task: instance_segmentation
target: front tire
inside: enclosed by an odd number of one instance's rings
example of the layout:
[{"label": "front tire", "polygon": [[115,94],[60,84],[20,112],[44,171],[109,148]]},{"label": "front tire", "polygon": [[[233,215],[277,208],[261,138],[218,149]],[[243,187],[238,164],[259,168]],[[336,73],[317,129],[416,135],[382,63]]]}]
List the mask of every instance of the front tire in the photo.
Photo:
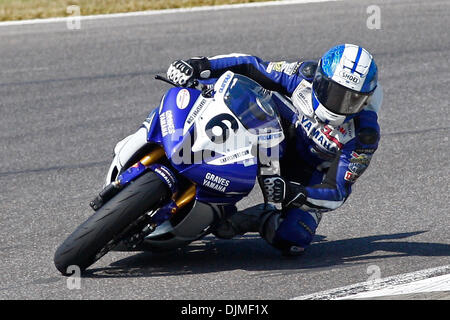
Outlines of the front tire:
[{"label": "front tire", "polygon": [[58,248],[55,254],[54,261],[56,268],[64,275],[68,274],[68,267],[73,265],[78,266],[82,272],[99,259],[116,245],[121,239],[117,238],[126,228],[140,217],[149,211],[158,207],[170,196],[170,190],[154,172],[148,172],[131,183],[105,204],[71,234]]}]

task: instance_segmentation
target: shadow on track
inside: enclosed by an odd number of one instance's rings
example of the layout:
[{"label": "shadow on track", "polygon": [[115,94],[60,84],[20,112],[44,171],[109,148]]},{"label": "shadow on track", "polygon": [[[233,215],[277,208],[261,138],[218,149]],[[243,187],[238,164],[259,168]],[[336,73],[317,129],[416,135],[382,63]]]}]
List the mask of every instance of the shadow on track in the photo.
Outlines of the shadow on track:
[{"label": "shadow on track", "polygon": [[[83,277],[93,278],[138,277],[175,276],[237,270],[258,271],[257,277],[306,272],[310,269],[345,267],[351,265],[372,263],[376,260],[408,256],[450,256],[450,244],[398,241],[413,236],[426,232],[426,231],[380,235],[333,241],[327,241],[325,236],[316,235],[314,242],[308,249],[304,255],[299,257],[284,257],[256,234],[250,234],[231,240],[222,240],[209,236],[186,247],[169,252],[159,253],[142,252],[118,261],[105,268],[92,268],[87,270]],[[385,255],[379,252],[388,252]]]}]

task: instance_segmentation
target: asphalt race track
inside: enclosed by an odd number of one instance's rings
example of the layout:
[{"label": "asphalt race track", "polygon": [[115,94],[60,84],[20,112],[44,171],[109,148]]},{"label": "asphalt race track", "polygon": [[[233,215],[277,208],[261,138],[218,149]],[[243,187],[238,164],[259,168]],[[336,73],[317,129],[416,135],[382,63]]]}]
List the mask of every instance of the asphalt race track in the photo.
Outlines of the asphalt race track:
[{"label": "asphalt race track", "polygon": [[[386,1],[346,1],[183,13],[82,21],[80,30],[69,30],[64,22],[0,27],[0,299],[288,299],[365,281],[377,270],[381,278],[450,264],[449,189],[450,145],[449,141],[450,29],[450,2],[445,0],[419,1],[394,0]],[[92,213],[87,203],[100,191],[116,142],[136,130],[147,115],[157,104],[167,85],[152,79],[156,73],[162,74],[173,60],[199,55],[212,55],[239,52],[254,54],[268,60],[316,59],[332,46],[344,42],[359,44],[369,49],[379,65],[381,82],[384,88],[384,103],[379,115],[383,139],[369,169],[355,185],[353,194],[343,207],[324,216],[314,242],[302,258],[284,258],[254,233],[229,241],[209,237],[183,250],[165,254],[137,253],[110,253],[93,265],[81,280],[81,290],[68,290],[66,278],[59,275],[52,262],[57,245]],[[366,24],[369,14],[365,11],[370,4],[380,6],[381,29],[369,29]]]}]

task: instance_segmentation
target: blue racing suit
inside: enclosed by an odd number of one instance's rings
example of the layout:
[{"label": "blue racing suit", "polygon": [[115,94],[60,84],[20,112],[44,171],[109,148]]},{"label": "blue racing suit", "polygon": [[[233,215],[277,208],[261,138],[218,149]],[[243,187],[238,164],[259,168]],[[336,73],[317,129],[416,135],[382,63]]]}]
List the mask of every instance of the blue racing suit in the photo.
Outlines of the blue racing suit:
[{"label": "blue racing suit", "polygon": [[317,61],[287,62],[266,62],[255,56],[239,54],[233,54],[206,58],[202,61],[211,72],[209,78],[218,78],[227,70],[250,77],[266,89],[279,93],[280,106],[279,111],[287,138],[286,151],[280,161],[281,175],[284,179],[301,183],[306,189],[306,201],[302,207],[298,208],[283,209],[283,219],[270,242],[276,247],[280,248],[292,246],[306,247],[311,242],[323,212],[339,208],[346,200],[352,192],[352,186],[367,168],[374,153],[377,149],[380,137],[380,130],[377,119],[377,112],[380,106],[382,93],[380,85],[376,90],[370,103],[358,114],[348,117],[343,124],[335,128],[320,122],[313,116],[309,116],[303,110],[312,109],[311,94],[311,85],[317,65]]}]

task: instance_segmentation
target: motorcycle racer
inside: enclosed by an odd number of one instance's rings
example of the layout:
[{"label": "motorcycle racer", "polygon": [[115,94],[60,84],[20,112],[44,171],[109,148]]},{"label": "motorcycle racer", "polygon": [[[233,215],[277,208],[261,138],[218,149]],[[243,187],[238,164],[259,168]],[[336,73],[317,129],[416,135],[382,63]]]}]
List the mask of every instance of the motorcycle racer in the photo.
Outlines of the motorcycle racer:
[{"label": "motorcycle racer", "polygon": [[217,78],[227,71],[242,74],[254,80],[266,89],[277,92],[286,98],[286,107],[280,107],[279,111],[287,137],[287,152],[280,160],[281,174],[260,176],[260,181],[265,198],[269,202],[282,205],[281,211],[272,206],[259,205],[234,214],[217,228],[215,235],[224,239],[248,232],[259,232],[264,239],[287,255],[301,254],[313,239],[323,212],[334,210],[342,206],[352,192],[352,186],[368,167],[372,157],[378,146],[380,135],[377,114],[382,102],[382,89],[378,82],[377,66],[371,54],[359,45],[341,44],[330,49],[318,61],[280,62],[267,62],[258,57],[244,54],[234,54],[209,57],[196,57],[186,60],[178,60],[172,63],[167,72],[168,78],[179,85],[185,85],[192,79],[204,79]]}]

